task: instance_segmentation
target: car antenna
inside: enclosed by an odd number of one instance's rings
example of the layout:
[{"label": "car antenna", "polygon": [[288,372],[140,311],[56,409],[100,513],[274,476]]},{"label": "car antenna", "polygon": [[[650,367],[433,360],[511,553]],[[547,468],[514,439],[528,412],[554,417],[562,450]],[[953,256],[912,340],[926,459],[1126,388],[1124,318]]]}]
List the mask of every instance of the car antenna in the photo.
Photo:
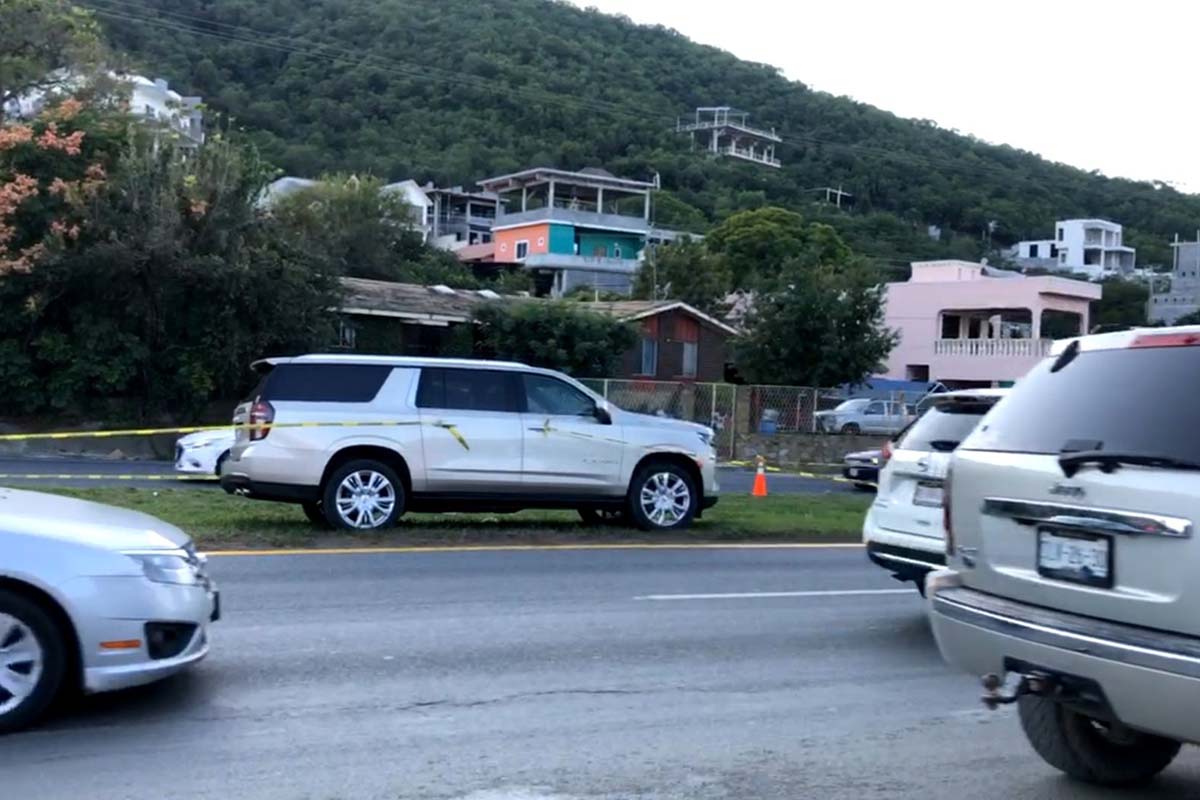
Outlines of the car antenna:
[{"label": "car antenna", "polygon": [[1063,369],[1077,357],[1080,351],[1080,341],[1077,339],[1068,344],[1067,346],[1059,356],[1050,369],[1050,373],[1056,373]]}]

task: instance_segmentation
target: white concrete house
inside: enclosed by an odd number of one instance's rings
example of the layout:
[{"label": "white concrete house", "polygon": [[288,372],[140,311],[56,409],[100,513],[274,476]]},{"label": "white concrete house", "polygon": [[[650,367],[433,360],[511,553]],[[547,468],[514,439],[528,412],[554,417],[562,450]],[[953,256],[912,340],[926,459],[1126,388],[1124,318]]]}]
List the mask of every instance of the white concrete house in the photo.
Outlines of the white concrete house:
[{"label": "white concrete house", "polygon": [[1022,268],[1037,267],[1055,271],[1087,274],[1093,281],[1108,276],[1131,274],[1136,266],[1136,250],[1123,244],[1123,228],[1120,224],[1102,219],[1069,219],[1056,222],[1054,239],[1020,241],[1008,253]]}]

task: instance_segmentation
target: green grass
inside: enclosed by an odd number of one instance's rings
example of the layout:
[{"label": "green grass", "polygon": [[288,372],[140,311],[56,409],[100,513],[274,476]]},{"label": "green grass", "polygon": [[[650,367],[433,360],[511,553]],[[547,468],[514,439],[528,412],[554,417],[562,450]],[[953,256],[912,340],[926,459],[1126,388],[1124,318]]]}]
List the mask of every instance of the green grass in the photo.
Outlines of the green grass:
[{"label": "green grass", "polygon": [[621,527],[585,528],[574,511],[527,511],[514,514],[414,514],[406,516],[398,527],[388,532],[366,536],[314,528],[298,506],[249,500],[213,491],[161,490],[135,488],[100,488],[96,489],[53,489],[54,493],[144,511],[185,529],[204,548],[295,547],[386,544],[397,545],[507,544],[760,541],[767,542],[855,541],[860,538],[863,515],[870,502],[870,497],[839,494],[798,494],[753,498],[743,495],[725,496],[686,532],[659,536]]}]

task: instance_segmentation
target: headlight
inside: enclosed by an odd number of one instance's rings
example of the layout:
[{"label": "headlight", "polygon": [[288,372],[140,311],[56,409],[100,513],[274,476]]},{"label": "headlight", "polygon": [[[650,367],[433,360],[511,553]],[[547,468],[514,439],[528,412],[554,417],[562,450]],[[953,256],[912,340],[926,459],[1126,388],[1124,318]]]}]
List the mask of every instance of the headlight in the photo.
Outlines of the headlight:
[{"label": "headlight", "polygon": [[180,585],[195,585],[201,582],[198,566],[191,561],[185,551],[164,551],[160,552],[128,552],[124,554],[140,564],[147,579],[157,583]]}]

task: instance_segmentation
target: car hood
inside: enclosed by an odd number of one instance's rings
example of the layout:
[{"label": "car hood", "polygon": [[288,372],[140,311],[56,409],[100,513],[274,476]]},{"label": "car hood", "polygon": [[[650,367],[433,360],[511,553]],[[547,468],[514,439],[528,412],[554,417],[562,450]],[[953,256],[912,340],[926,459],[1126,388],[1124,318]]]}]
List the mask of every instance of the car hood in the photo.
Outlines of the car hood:
[{"label": "car hood", "polygon": [[236,438],[235,432],[231,429],[216,429],[196,432],[183,436],[177,440],[177,444],[181,446],[187,446],[213,444],[226,441],[232,443]]},{"label": "car hood", "polygon": [[111,550],[152,549],[177,549],[190,543],[190,537],[180,529],[148,514],[55,495],[0,487],[0,531],[47,538]]},{"label": "car hood", "polygon": [[625,424],[700,432],[705,433],[711,437],[714,433],[711,427],[699,423],[662,416],[632,412],[622,410],[615,421]]}]

